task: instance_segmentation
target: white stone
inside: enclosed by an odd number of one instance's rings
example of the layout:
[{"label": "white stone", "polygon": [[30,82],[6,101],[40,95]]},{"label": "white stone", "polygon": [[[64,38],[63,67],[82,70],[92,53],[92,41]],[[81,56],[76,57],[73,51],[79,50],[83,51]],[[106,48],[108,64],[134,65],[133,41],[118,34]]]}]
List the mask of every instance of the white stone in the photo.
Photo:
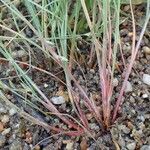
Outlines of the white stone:
[{"label": "white stone", "polygon": [[14,7],[18,7],[20,5],[21,1],[22,0],[16,0],[12,3],[16,6]]},{"label": "white stone", "polygon": [[131,103],[135,103],[135,98],[132,96],[130,96],[130,101]]},{"label": "white stone", "polygon": [[74,143],[72,142],[68,142],[66,146],[66,150],[73,150],[73,147]]},{"label": "white stone", "polygon": [[150,75],[148,74],[143,74],[143,82],[148,85],[150,86]]},{"label": "white stone", "polygon": [[138,119],[143,122],[145,121],[145,119],[143,115],[139,115],[138,117],[137,115],[137,119]]},{"label": "white stone", "polygon": [[142,95],[142,98],[145,98],[143,99],[148,98],[148,93],[147,95],[146,93]]},{"label": "white stone", "polygon": [[116,87],[118,86],[119,82],[117,78],[114,78],[113,81],[113,86]]},{"label": "white stone", "polygon": [[125,90],[126,94],[128,92],[132,92],[133,89],[131,83],[128,81],[127,81]]},{"label": "white stone", "polygon": [[1,102],[0,104],[0,113],[5,113],[3,114],[7,113],[7,110],[4,106],[4,104],[3,106]]},{"label": "white stone", "polygon": [[95,70],[94,69],[90,69],[90,72],[94,74],[95,72]]},{"label": "white stone", "polygon": [[99,130],[99,125],[98,127],[95,123],[91,123],[89,124],[90,128],[90,129],[95,130]]},{"label": "white stone", "polygon": [[12,57],[14,58],[19,57],[19,58],[23,57],[27,55],[25,51],[23,50],[20,50],[12,52]]},{"label": "white stone", "polygon": [[2,107],[0,107],[0,113],[7,113],[7,112],[6,108]]},{"label": "white stone", "polygon": [[1,117],[1,122],[5,124],[9,122],[9,118],[10,119],[8,115],[5,115]]},{"label": "white stone", "polygon": [[11,108],[9,111],[9,115],[12,116],[16,114],[17,112],[18,111],[14,108]]},{"label": "white stone", "polygon": [[65,103],[65,100],[63,96],[59,96],[55,97],[52,97],[51,100],[53,104],[58,105]]},{"label": "white stone", "polygon": [[11,130],[11,128],[8,128],[6,129],[0,134],[4,135],[9,134]]},{"label": "white stone", "polygon": [[44,83],[44,88],[47,88],[48,86],[48,84]]},{"label": "white stone", "polygon": [[130,129],[124,125],[120,125],[120,128],[125,134],[129,134],[130,133]]},{"label": "white stone", "polygon": [[136,146],[136,143],[134,142],[132,143],[127,144],[127,146],[128,150],[135,150]]},{"label": "white stone", "polygon": [[146,46],[143,47],[143,51],[145,54],[149,54],[150,56],[150,48]]},{"label": "white stone", "polygon": [[150,150],[150,145],[144,145],[139,149],[142,150]]}]

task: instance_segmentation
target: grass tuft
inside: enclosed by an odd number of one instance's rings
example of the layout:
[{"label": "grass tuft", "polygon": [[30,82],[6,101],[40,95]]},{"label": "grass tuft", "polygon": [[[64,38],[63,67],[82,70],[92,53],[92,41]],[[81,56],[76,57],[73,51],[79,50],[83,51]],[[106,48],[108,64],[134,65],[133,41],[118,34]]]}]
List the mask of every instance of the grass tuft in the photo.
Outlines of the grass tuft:
[{"label": "grass tuft", "polygon": [[[78,136],[85,133],[91,136],[91,131],[89,125],[89,121],[86,116],[86,112],[81,108],[84,106],[93,116],[102,129],[109,129],[112,124],[117,118],[117,114],[120,107],[126,85],[138,52],[140,44],[150,18],[150,2],[147,0],[147,11],[144,25],[143,27],[137,43],[135,42],[136,36],[136,32],[134,14],[131,2],[130,3],[133,31],[131,58],[129,65],[125,64],[120,37],[120,32],[119,28],[122,22],[120,17],[121,9],[120,9],[122,1],[118,0],[91,0],[87,1],[83,0],[72,1],[64,0],[54,0],[51,2],[44,0],[40,3],[37,3],[31,0],[23,0],[20,5],[22,5],[26,12],[24,12],[10,0],[1,0],[2,6],[3,9],[7,9],[11,15],[12,19],[10,23],[13,26],[6,26],[5,19],[0,18],[0,28],[3,30],[4,34],[0,36],[0,50],[1,56],[0,60],[9,63],[9,67],[15,72],[15,76],[7,77],[0,80],[0,93],[1,99],[18,110],[18,113],[25,118],[32,121],[36,124],[40,125],[55,132],[72,136]],[[79,61],[79,57],[82,55],[78,47],[78,40],[84,38],[92,43],[89,59],[88,61],[84,60],[86,63],[86,70],[89,66],[88,65],[96,61],[96,67],[98,68],[100,89],[99,94],[101,97],[100,106],[97,105],[87,91],[78,81],[75,77],[73,71],[77,65],[82,71],[82,66]],[[35,70],[47,74],[66,87],[73,110],[76,114],[77,118],[75,120],[72,115],[60,113],[57,108],[49,99],[28,74],[31,70]],[[8,99],[8,90],[12,95],[16,95],[22,103],[28,105],[30,108],[50,117],[54,115],[60,119],[68,127],[65,129],[56,127],[36,118],[24,110],[22,110]],[[117,68],[117,58],[118,52],[122,57],[123,65],[126,72],[118,98],[116,101],[112,98],[114,94],[113,82]],[[30,57],[26,61],[18,60],[12,56],[14,49],[9,45],[15,43]],[[38,54],[42,54],[50,69],[37,67],[39,66],[34,66],[34,62],[39,62],[33,58]],[[49,71],[52,68],[51,63],[62,69],[65,77],[65,82],[56,75]],[[28,27],[33,33],[32,37],[29,37],[25,34]],[[12,78],[19,79],[19,85],[15,85],[10,79]],[[19,20],[24,25],[21,29],[19,22]],[[78,93],[74,91],[75,86],[78,89]],[[5,35],[9,31],[9,36]],[[101,106],[102,111],[98,110]],[[81,101],[84,104],[81,107]],[[74,82],[74,86],[70,83]]]}]

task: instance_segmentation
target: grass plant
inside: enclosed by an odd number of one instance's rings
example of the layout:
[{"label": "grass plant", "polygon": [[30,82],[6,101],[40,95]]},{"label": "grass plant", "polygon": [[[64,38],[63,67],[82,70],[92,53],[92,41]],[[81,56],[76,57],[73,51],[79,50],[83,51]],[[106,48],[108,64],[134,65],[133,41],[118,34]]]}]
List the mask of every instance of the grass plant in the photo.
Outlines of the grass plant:
[{"label": "grass plant", "polygon": [[[15,4],[15,1],[5,0],[1,0],[2,5],[2,9],[8,9],[12,16],[12,22],[14,27],[7,27],[3,18],[0,19],[0,28],[4,31],[10,32],[10,36],[0,35],[1,40],[0,45],[1,61],[9,62],[10,66],[16,71],[16,76],[11,78],[19,78],[20,86],[19,88],[10,81],[10,77],[6,78],[8,81],[7,85],[2,78],[0,84],[0,93],[1,99],[8,103],[17,109],[20,115],[27,119],[31,119],[34,123],[50,129],[54,131],[74,136],[80,135],[84,133],[90,133],[89,123],[85,113],[80,107],[81,96],[85,107],[92,113],[102,129],[108,129],[111,125],[116,120],[118,111],[121,106],[121,103],[125,87],[133,66],[143,36],[150,17],[150,12],[149,8],[150,2],[147,1],[147,11],[144,25],[137,43],[135,43],[136,33],[133,8],[130,0],[130,4],[132,18],[133,34],[131,56],[130,64],[127,67],[123,60],[126,69],[126,73],[118,99],[116,100],[116,104],[112,103],[112,97],[114,93],[113,87],[114,73],[116,69],[117,53],[122,53],[119,50],[121,46],[119,28],[121,23],[120,18],[120,12],[121,0],[91,0],[87,1],[83,0],[78,0],[74,2],[71,2],[67,0],[54,0],[52,1],[44,0],[40,3],[37,3],[31,0],[23,0],[22,3],[24,8],[26,8],[27,12],[22,13]],[[77,39],[83,36],[91,40],[93,47],[93,51],[96,55],[96,61],[98,65],[99,75],[99,83],[102,90],[98,92],[101,96],[102,108],[102,115],[97,106],[83,87],[78,83],[78,79],[75,78],[72,71],[74,64],[79,65],[74,59],[78,52],[77,49]],[[32,69],[42,72],[51,76],[66,86],[73,109],[78,117],[76,121],[72,116],[60,113],[57,109],[40,89],[27,74]],[[14,105],[7,97],[6,91],[10,91],[15,95],[16,95],[25,103],[33,109],[39,111],[45,115],[55,115],[67,125],[67,130],[50,125],[32,116],[23,110]],[[37,54],[32,50],[32,46],[36,47],[37,53],[42,52],[48,62],[54,62],[62,68],[65,76],[65,82],[64,82],[52,73],[48,71],[33,65],[33,60],[32,56]],[[29,62],[24,62],[13,59],[11,49],[9,45],[14,42],[20,46],[21,41],[27,48],[22,47],[23,50],[28,53],[29,58]],[[30,28],[35,35],[31,38],[27,37],[24,33],[26,28]],[[80,93],[75,93],[71,84],[72,80]],[[25,25],[21,30],[17,20],[21,20]],[[27,66],[28,71],[21,68],[21,64]],[[28,94],[28,98],[23,96],[25,92]],[[39,104],[43,107],[39,108]]]}]

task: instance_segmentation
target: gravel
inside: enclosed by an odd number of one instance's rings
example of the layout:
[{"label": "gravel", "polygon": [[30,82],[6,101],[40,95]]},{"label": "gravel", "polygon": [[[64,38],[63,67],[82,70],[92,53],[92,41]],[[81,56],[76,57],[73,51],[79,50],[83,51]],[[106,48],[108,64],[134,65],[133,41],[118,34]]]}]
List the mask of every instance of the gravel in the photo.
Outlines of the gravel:
[{"label": "gravel", "polygon": [[0,147],[4,146],[4,145],[6,141],[6,139],[4,135],[0,134]]},{"label": "gravel", "polygon": [[10,146],[9,150],[22,150],[22,145],[20,141],[18,140],[17,140],[13,141],[13,142]]},{"label": "gravel", "polygon": [[136,142],[132,142],[132,143],[127,144],[127,146],[126,146],[128,150],[135,150],[136,146]]},{"label": "gravel", "polygon": [[0,114],[2,113],[6,114],[4,113],[7,113],[7,110],[0,102]]},{"label": "gravel", "polygon": [[113,86],[116,87],[118,86],[119,82],[117,78],[114,78],[113,81]]},{"label": "gravel", "polygon": [[146,93],[142,95],[142,98],[146,99],[147,97],[148,99],[148,93],[147,95]]},{"label": "gravel", "polygon": [[91,123],[89,124],[90,128],[90,129],[95,130],[99,131],[98,130],[101,128],[95,123]]},{"label": "gravel", "polygon": [[19,58],[23,57],[27,55],[25,51],[23,50],[20,50],[12,52],[12,57],[15,58],[19,57]]},{"label": "gravel", "polygon": [[129,134],[131,130],[127,127],[124,125],[120,125],[120,129],[126,134]]},{"label": "gravel", "polygon": [[0,134],[5,135],[6,135],[10,133],[11,129],[12,128],[7,128]]},{"label": "gravel", "polygon": [[150,150],[150,145],[144,145],[139,149],[142,150]]},{"label": "gravel", "polygon": [[8,123],[10,119],[9,115],[3,115],[1,118],[1,122],[5,124]]},{"label": "gravel", "polygon": [[60,105],[66,102],[63,96],[59,96],[55,97],[52,97],[51,99],[52,103],[56,105]]},{"label": "gravel", "polygon": [[66,146],[66,150],[73,150],[73,148],[74,142],[68,142]]},{"label": "gravel", "polygon": [[132,92],[133,88],[132,89],[132,85],[128,80],[126,86],[125,91],[126,93],[131,92]]},{"label": "gravel", "polygon": [[125,143],[126,144],[122,136],[120,135],[118,140],[118,144],[122,147],[121,148],[125,147]]},{"label": "gravel", "polygon": [[143,115],[139,115],[138,117],[137,115],[137,119],[143,122],[145,121],[145,119]]},{"label": "gravel", "polygon": [[135,98],[132,96],[130,96],[130,99],[129,99],[131,103],[135,103]]},{"label": "gravel", "polygon": [[148,74],[143,74],[143,82],[148,85],[150,86],[150,75]]},{"label": "gravel", "polygon": [[150,48],[146,46],[145,46],[142,48],[144,53],[147,54],[149,54],[150,56]]},{"label": "gravel", "polygon": [[18,111],[14,108],[11,108],[9,111],[9,115],[12,116],[16,114],[17,112]]}]

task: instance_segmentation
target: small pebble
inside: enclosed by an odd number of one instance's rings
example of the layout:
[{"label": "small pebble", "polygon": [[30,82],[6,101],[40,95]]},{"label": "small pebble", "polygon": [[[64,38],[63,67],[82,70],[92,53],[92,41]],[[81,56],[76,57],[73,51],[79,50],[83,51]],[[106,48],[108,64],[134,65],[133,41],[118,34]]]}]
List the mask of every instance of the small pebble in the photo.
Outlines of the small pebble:
[{"label": "small pebble", "polygon": [[126,93],[131,92],[132,92],[133,89],[131,83],[128,81],[127,80],[125,91]]},{"label": "small pebble", "polygon": [[[25,143],[22,149],[23,150],[29,150],[34,148],[32,148],[31,148],[29,144]],[[35,150],[36,149],[34,149],[34,150]]]},{"label": "small pebble", "polygon": [[150,47],[145,46],[142,48],[144,53],[150,55]]},{"label": "small pebble", "polygon": [[9,115],[12,116],[16,114],[17,112],[18,111],[14,108],[11,108],[9,111]]},{"label": "small pebble", "polygon": [[136,146],[136,143],[134,142],[127,144],[127,146],[125,146],[129,149],[127,150],[135,150]]},{"label": "small pebble", "polygon": [[58,105],[65,103],[65,100],[63,96],[60,96],[56,97],[52,97],[51,100],[53,104]]},{"label": "small pebble", "polygon": [[94,69],[90,69],[90,72],[94,74],[95,74],[95,70]]},{"label": "small pebble", "polygon": [[44,88],[47,88],[48,86],[48,84],[44,83]]},{"label": "small pebble", "polygon": [[97,149],[97,145],[94,143],[93,143],[90,145],[91,146],[86,149],[88,150],[93,150]]},{"label": "small pebble", "polygon": [[20,5],[21,1],[22,0],[16,0],[12,3],[16,6],[14,7],[18,7]]},{"label": "small pebble", "polygon": [[131,131],[134,127],[134,126],[130,121],[128,122],[127,123],[128,129],[129,127]]},{"label": "small pebble", "polygon": [[95,130],[99,130],[99,126],[98,126],[94,123],[90,123],[89,125],[91,129]]},{"label": "small pebble", "polygon": [[131,45],[129,43],[125,43],[123,46],[123,50],[128,53],[129,52],[131,51]]},{"label": "small pebble", "polygon": [[135,98],[132,96],[130,96],[130,101],[131,103],[135,103]]},{"label": "small pebble", "polygon": [[8,115],[4,115],[3,117],[2,115],[1,122],[5,124],[9,122],[9,118],[10,119]]},{"label": "small pebble", "polygon": [[124,125],[120,125],[119,127],[125,134],[129,134],[131,130],[129,128]]},{"label": "small pebble", "polygon": [[133,35],[133,32],[129,32],[128,35],[130,37],[134,36]]},{"label": "small pebble", "polygon": [[118,140],[118,144],[122,147],[125,147],[125,141],[121,135],[120,135]]},{"label": "small pebble", "polygon": [[0,113],[7,113],[7,109],[0,103]]},{"label": "small pebble", "polygon": [[18,58],[16,57],[20,58],[23,57],[27,55],[25,51],[23,50],[19,50],[17,51],[13,51],[12,53],[12,57],[14,58]]},{"label": "small pebble", "polygon": [[136,114],[136,111],[132,109],[131,112],[134,114]]},{"label": "small pebble", "polygon": [[150,119],[150,115],[149,114],[145,114],[144,117],[146,119]]},{"label": "small pebble", "polygon": [[90,120],[93,118],[93,114],[91,113],[87,113],[89,114],[86,114],[87,119]]},{"label": "small pebble", "polygon": [[41,149],[39,145],[36,145],[34,148],[34,150],[40,150]]},{"label": "small pebble", "polygon": [[12,128],[8,128],[6,129],[0,134],[5,135],[6,135],[10,133],[11,129]]},{"label": "small pebble", "polygon": [[132,96],[134,97],[138,96],[134,93],[132,93]]},{"label": "small pebble", "polygon": [[73,147],[74,143],[72,142],[68,142],[66,146],[66,150],[73,150]]},{"label": "small pebble", "polygon": [[25,28],[25,33],[28,38],[32,38],[33,36],[33,31],[28,27]]},{"label": "small pebble", "polygon": [[113,86],[116,87],[118,86],[119,82],[117,78],[114,78],[113,81]]},{"label": "small pebble", "polygon": [[144,145],[139,149],[142,150],[150,150],[150,145]]},{"label": "small pebble", "polygon": [[4,135],[0,134],[0,147],[3,147],[6,141],[6,139]]},{"label": "small pebble", "polygon": [[142,98],[146,99],[147,97],[148,99],[148,93],[147,95],[146,93],[142,95]]},{"label": "small pebble", "polygon": [[130,5],[126,5],[123,10],[126,11],[128,11],[130,9]]},{"label": "small pebble", "polygon": [[145,120],[144,116],[140,115],[136,117],[138,118],[137,119],[143,122],[145,121]]},{"label": "small pebble", "polygon": [[140,130],[137,130],[136,133],[137,135],[142,136],[143,132],[141,128]]},{"label": "small pebble", "polygon": [[148,74],[143,74],[143,82],[148,85],[150,86],[150,75]]},{"label": "small pebble", "polygon": [[[142,133],[140,134],[143,134],[143,130],[145,129],[145,125],[144,122],[141,122],[137,125],[139,125],[139,133],[141,130]],[[144,116],[144,118],[145,118],[145,117]]]},{"label": "small pebble", "polygon": [[22,145],[20,141],[16,140],[15,139],[11,145],[10,144],[9,150],[22,150]]}]

